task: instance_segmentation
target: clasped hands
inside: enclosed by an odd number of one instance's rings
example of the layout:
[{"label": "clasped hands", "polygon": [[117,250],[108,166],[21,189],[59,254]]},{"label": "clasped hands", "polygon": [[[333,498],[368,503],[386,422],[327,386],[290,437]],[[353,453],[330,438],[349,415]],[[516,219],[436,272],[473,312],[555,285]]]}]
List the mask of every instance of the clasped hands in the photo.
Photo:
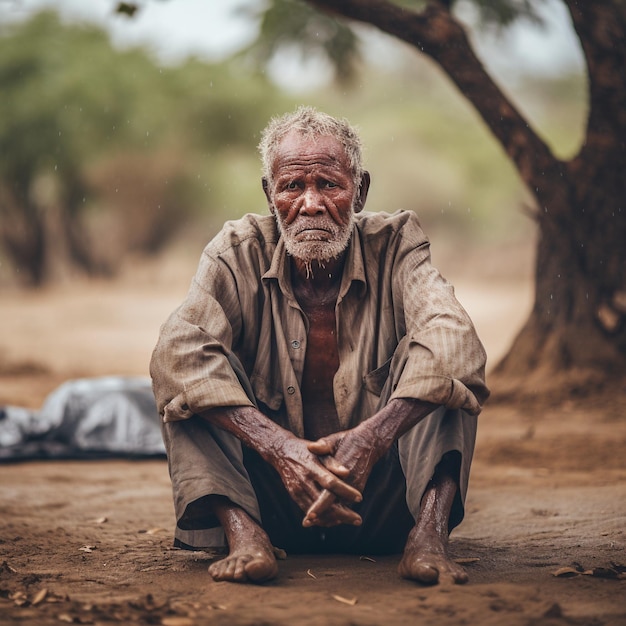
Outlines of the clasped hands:
[{"label": "clasped hands", "polygon": [[386,451],[386,446],[372,437],[366,426],[362,424],[352,429],[332,434],[315,441],[309,441],[288,435],[276,449],[271,462],[277,470],[291,497],[306,514],[302,522],[304,527],[317,526],[328,527],[342,524],[361,525],[362,519],[349,505],[362,501],[362,492],[374,464]]}]

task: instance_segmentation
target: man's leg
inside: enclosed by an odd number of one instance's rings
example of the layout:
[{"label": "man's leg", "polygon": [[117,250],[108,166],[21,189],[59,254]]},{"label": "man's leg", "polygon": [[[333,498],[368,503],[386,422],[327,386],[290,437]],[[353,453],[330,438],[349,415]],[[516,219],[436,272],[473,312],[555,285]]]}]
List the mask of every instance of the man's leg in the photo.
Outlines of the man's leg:
[{"label": "man's leg", "polygon": [[438,465],[434,475],[427,488],[422,499],[421,509],[415,525],[408,537],[399,569],[400,576],[427,584],[434,584],[442,580],[448,580],[460,584],[467,582],[468,577],[464,569],[450,558],[448,550],[449,524],[453,505],[458,492],[458,474],[459,458],[456,453],[447,453]]},{"label": "man's leg", "polygon": [[458,410],[447,410],[441,407],[399,439],[400,458],[407,483],[407,504],[415,519],[415,525],[409,534],[398,572],[404,577],[432,585],[441,580],[464,583],[468,578],[464,570],[450,558],[448,551],[448,537],[452,529],[461,522],[464,515],[464,505],[476,435],[476,418]]},{"label": "man's leg", "polygon": [[273,578],[277,575],[278,569],[272,545],[267,535],[260,525],[256,522],[240,507],[232,503],[229,499],[219,496],[211,496],[205,502],[219,521],[225,532],[229,553],[227,557],[212,564],[208,571],[215,580],[221,580],[240,582],[264,582]]},{"label": "man's leg", "polygon": [[176,532],[177,545],[188,547],[223,547],[225,537],[229,552],[226,558],[211,565],[209,572],[216,580],[247,581],[261,582],[274,577],[278,571],[271,543],[259,523],[260,514],[257,500],[244,464],[241,444],[234,436],[209,424],[197,415],[188,420],[163,424],[163,436],[167,451],[177,523]]}]

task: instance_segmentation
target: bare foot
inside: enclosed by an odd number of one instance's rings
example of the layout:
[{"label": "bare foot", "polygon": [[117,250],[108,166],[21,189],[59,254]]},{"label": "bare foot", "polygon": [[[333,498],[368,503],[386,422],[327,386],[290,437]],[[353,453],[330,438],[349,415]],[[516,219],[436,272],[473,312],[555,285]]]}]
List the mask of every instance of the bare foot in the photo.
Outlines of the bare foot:
[{"label": "bare foot", "polygon": [[446,454],[439,463],[422,499],[420,514],[414,527],[409,534],[398,570],[401,576],[424,584],[433,585],[439,582],[451,582],[464,585],[468,580],[468,575],[460,565],[452,561],[448,553],[449,520],[455,495],[458,489],[457,480],[460,455],[454,454]]},{"label": "bare foot", "polygon": [[409,534],[402,559],[397,570],[402,577],[420,582],[429,585],[433,585],[439,582],[452,582],[456,584],[465,584],[468,580],[468,576],[464,569],[449,557],[447,545],[447,540],[443,540],[438,532],[434,529],[420,527],[416,525]]},{"label": "bare foot", "polygon": [[275,577],[279,573],[273,548],[265,531],[244,511],[240,508],[229,503],[219,505],[214,509],[225,531],[229,548],[229,553],[227,557],[211,565],[208,570],[215,581],[247,582],[262,583]]}]

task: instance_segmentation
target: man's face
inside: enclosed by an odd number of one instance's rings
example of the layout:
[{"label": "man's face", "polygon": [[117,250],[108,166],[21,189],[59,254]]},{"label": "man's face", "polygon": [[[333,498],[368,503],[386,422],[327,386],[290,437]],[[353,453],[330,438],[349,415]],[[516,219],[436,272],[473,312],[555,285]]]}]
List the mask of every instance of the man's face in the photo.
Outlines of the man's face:
[{"label": "man's face", "polygon": [[356,192],[354,180],[345,151],[339,140],[331,136],[308,138],[291,131],[279,144],[272,170],[273,181],[265,188],[270,206],[275,215],[288,253],[305,262],[317,261],[324,262],[338,257],[346,249],[352,233]]}]

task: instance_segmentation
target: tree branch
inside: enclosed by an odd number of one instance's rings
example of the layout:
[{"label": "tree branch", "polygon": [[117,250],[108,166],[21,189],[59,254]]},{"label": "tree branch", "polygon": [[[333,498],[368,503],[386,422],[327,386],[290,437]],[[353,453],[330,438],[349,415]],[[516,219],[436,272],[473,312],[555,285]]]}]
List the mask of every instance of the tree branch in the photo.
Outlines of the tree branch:
[{"label": "tree branch", "polygon": [[417,13],[384,0],[305,0],[310,4],[326,11],[369,24],[408,43],[430,57],[439,64],[462,93],[473,105],[514,163],[522,178],[534,195],[549,176],[562,175],[564,163],[556,159],[548,147],[531,128],[525,119],[509,101],[485,70],[475,54],[461,25],[451,14],[444,4],[439,2],[430,2],[424,11]]},{"label": "tree branch", "polygon": [[574,0],[564,0],[572,17],[573,24],[582,46],[588,67],[589,85],[589,109],[587,138],[585,149],[595,154],[597,150],[610,143],[616,134],[623,137],[626,133],[626,75],[624,71],[626,64],[626,42],[623,35],[626,30],[626,9],[612,1],[578,2]]}]

